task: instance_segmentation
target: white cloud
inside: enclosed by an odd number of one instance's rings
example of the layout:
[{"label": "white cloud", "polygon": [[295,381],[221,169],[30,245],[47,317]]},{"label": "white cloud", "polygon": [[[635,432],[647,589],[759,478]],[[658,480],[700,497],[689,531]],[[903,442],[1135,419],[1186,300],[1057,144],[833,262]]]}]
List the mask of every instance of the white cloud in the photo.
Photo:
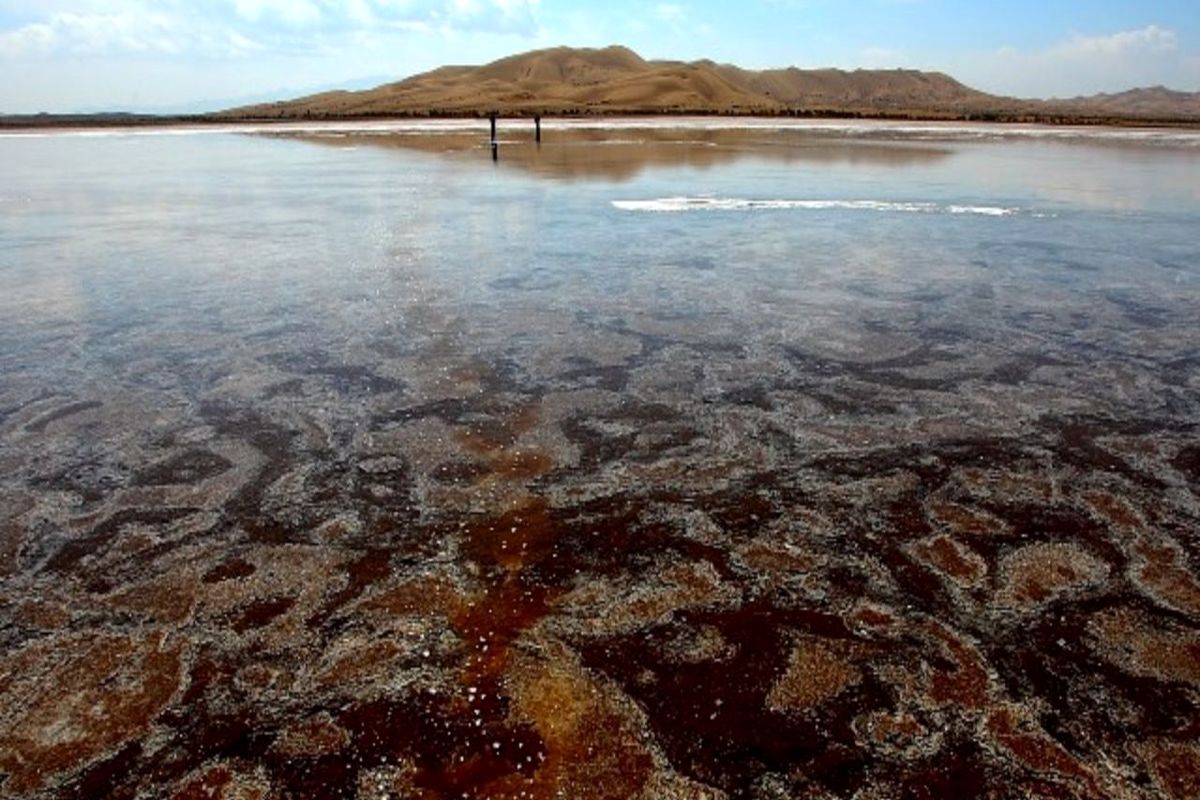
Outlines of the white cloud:
[{"label": "white cloud", "polygon": [[440,2],[430,2],[403,4],[408,6],[408,12],[391,15],[393,19],[397,17],[402,21],[435,22],[450,30],[485,31],[531,36],[537,34],[536,12],[539,4],[537,0],[443,0]]},{"label": "white cloud", "polygon": [[58,37],[52,25],[44,23],[33,23],[11,31],[0,33],[0,55],[7,55],[14,56],[34,52],[47,52],[55,46]]},{"label": "white cloud", "polygon": [[1009,47],[986,53],[959,58],[948,63],[949,71],[976,88],[997,93],[1026,97],[1064,97],[1123,90],[1140,86],[1163,84],[1194,90],[1197,71],[1189,66],[1197,57],[1181,52],[1176,32],[1151,23],[1141,28],[1101,35],[1075,34],[1043,50],[1025,50]]},{"label": "white cloud", "polygon": [[717,56],[710,48],[712,41],[718,38],[716,30],[710,22],[706,21],[691,13],[684,4],[668,2],[655,5],[640,19],[636,18],[629,20],[631,29],[640,35],[652,30],[657,40],[655,44],[661,44],[667,40],[675,44],[685,42],[694,46],[701,42],[705,44],[705,48],[697,48],[692,57],[697,58],[705,58]]},{"label": "white cloud", "polygon": [[154,53],[167,54],[179,53],[185,48],[188,36],[184,35],[171,17],[160,13],[121,13],[103,14],[62,12],[53,14],[43,22],[32,23],[11,31],[0,33],[0,55],[44,54],[54,52],[66,52],[74,54],[99,54],[117,51],[134,54]]},{"label": "white cloud", "polygon": [[233,0],[234,11],[240,18],[252,22],[258,22],[264,19],[275,19],[292,26],[300,26],[318,23],[322,18],[322,9],[309,0]]},{"label": "white cloud", "polygon": [[[362,30],[419,27],[459,32],[491,32],[533,35],[537,32],[536,16],[540,0],[303,0],[317,3],[324,25]],[[287,4],[282,0],[236,0],[245,3]]]},{"label": "white cloud", "polygon": [[1172,31],[1152,24],[1140,29],[1120,32],[1104,36],[1087,36],[1076,34],[1066,41],[1050,49],[1047,54],[1056,57],[1071,59],[1119,58],[1148,52],[1153,53],[1171,52],[1177,49],[1177,35]]},{"label": "white cloud", "polygon": [[661,21],[671,24],[681,24],[686,20],[687,16],[685,9],[679,5],[670,3],[664,3],[656,6],[654,10],[655,16]]},{"label": "white cloud", "polygon": [[[202,7],[179,0],[78,0],[74,2],[46,1],[27,24],[0,32],[0,57],[71,55],[170,55],[218,57],[268,50],[297,53],[357,46],[366,37],[418,30],[443,34],[486,33],[531,37],[538,34],[537,13],[539,0],[221,0]],[[31,17],[30,4],[17,4],[25,17]],[[0,0],[0,10],[15,8],[13,2]]]}]

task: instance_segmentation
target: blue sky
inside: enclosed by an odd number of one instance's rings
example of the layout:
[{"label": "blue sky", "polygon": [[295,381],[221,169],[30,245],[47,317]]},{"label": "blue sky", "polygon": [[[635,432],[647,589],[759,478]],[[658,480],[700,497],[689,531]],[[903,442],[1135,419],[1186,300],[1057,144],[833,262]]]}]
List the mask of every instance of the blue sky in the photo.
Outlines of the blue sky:
[{"label": "blue sky", "polygon": [[1068,96],[1157,84],[1200,92],[1200,0],[1009,0],[1003,4],[973,0],[711,0],[571,2],[562,0],[147,0],[0,0],[0,112],[99,110],[194,110],[342,85],[361,87],[450,63],[480,63],[519,51],[561,44],[576,46],[628,45],[649,58],[692,59],[707,57],[757,68],[776,66],[903,67],[942,70],[979,89],[1022,96]]}]

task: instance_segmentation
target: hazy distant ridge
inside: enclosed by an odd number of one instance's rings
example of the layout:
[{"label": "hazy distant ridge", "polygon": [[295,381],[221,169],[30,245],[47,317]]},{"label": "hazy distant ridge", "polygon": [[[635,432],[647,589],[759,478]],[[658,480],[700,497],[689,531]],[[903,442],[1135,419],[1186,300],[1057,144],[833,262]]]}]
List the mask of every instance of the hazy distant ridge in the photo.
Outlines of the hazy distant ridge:
[{"label": "hazy distant ridge", "polygon": [[1145,116],[1174,116],[1191,119],[1200,119],[1200,92],[1186,92],[1171,90],[1161,86],[1129,90],[1120,93],[1104,94],[1078,98],[1068,101],[1068,105],[1075,105],[1083,108],[1103,110],[1113,114],[1136,117]]},{"label": "hazy distant ridge", "polygon": [[1035,101],[993,96],[971,88],[942,73],[907,70],[803,70],[795,68],[755,71],[705,60],[693,62],[647,61],[628,48],[616,46],[600,49],[553,48],[516,55],[481,66],[448,66],[368,90],[328,92],[288,101],[244,107],[224,112],[224,116],[251,118],[357,117],[395,115],[479,115],[495,110],[506,114],[649,113],[815,114],[832,113],[986,119],[1032,117],[1102,117],[1200,120],[1200,93],[1174,92],[1160,87],[1063,101]]}]

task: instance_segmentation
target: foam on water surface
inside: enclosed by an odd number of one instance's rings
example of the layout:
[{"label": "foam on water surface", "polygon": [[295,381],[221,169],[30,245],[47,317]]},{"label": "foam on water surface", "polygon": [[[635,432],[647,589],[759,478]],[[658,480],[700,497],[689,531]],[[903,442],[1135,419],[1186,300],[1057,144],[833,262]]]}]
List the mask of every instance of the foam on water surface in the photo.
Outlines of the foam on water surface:
[{"label": "foam on water surface", "polygon": [[1024,209],[1016,207],[961,205],[944,205],[931,202],[909,201],[891,201],[856,199],[849,200],[833,199],[756,199],[701,197],[667,197],[647,200],[613,200],[612,205],[618,209],[632,212],[675,213],[695,211],[809,210],[842,210],[876,212],[969,215],[1002,217],[1024,213]]}]

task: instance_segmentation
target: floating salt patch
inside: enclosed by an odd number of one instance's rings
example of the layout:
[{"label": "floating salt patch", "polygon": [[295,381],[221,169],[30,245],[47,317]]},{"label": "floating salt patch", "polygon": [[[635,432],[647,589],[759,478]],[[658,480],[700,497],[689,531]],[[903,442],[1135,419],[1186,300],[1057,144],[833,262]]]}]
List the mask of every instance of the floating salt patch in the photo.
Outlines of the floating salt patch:
[{"label": "floating salt patch", "polygon": [[979,206],[961,206],[953,205],[947,207],[945,210],[952,214],[968,214],[990,216],[1007,216],[1017,213],[1020,209],[1012,208]]},{"label": "floating salt patch", "polygon": [[1020,213],[1022,209],[1014,207],[951,205],[941,205],[933,202],[823,199],[795,200],[774,199],[758,200],[752,199],[680,196],[645,200],[613,200],[612,205],[619,210],[641,212],[674,213],[692,211],[802,210],[844,210],[907,213],[1006,216]]}]

